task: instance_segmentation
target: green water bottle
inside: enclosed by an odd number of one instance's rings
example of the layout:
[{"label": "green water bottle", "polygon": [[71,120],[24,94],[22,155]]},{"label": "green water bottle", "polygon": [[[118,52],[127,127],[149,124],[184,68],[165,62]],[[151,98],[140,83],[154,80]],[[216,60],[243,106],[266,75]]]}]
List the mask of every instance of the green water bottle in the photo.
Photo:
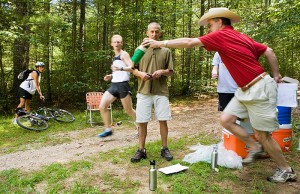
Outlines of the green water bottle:
[{"label": "green water bottle", "polygon": [[141,44],[136,50],[134,54],[131,58],[131,59],[135,65],[136,64],[141,60],[141,59],[145,53],[147,49],[147,48],[142,46]]}]

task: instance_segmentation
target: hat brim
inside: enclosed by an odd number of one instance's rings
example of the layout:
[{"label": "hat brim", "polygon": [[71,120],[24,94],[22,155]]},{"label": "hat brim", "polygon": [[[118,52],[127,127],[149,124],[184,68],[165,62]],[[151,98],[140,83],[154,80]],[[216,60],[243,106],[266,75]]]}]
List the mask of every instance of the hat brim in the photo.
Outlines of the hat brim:
[{"label": "hat brim", "polygon": [[210,11],[206,13],[200,18],[199,23],[200,27],[201,26],[209,24],[206,22],[210,19],[215,18],[221,18],[219,17],[227,18],[231,20],[231,23],[238,23],[240,21],[240,17],[236,14],[233,12],[229,10],[221,9],[217,9],[213,11]]}]

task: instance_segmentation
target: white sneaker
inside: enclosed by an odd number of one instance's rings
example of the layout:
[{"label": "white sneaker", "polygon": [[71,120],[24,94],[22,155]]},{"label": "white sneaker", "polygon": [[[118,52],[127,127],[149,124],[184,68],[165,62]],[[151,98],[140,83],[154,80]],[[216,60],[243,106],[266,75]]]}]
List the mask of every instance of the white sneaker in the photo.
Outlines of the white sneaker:
[{"label": "white sneaker", "polygon": [[278,183],[284,183],[288,181],[296,181],[297,179],[296,173],[295,173],[293,169],[289,170],[291,171],[284,170],[280,170],[282,169],[277,168],[273,176],[267,178],[268,181]]},{"label": "white sneaker", "polygon": [[256,150],[258,151],[253,150],[249,150],[248,153],[247,157],[244,159],[243,159],[242,163],[244,164],[248,164],[254,162],[258,157],[259,159],[261,155],[264,154],[263,150]]},{"label": "white sneaker", "polygon": [[16,118],[15,117],[12,121],[12,124],[17,124]]}]

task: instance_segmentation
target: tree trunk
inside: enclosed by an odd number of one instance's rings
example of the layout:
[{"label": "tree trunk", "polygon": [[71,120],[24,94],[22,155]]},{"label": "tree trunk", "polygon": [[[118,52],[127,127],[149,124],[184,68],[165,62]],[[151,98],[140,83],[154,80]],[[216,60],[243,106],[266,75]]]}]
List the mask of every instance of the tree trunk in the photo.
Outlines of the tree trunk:
[{"label": "tree trunk", "polygon": [[5,75],[3,64],[3,58],[2,60],[3,54],[3,47],[1,43],[0,41],[0,92],[1,96],[0,101],[2,98],[2,93],[3,95],[7,93],[6,92],[7,88],[6,87],[4,75]]},{"label": "tree trunk", "polygon": [[[191,57],[192,49],[187,49],[186,54],[185,66],[186,68],[186,77],[185,81],[186,93],[188,92],[189,93],[190,84],[191,78]],[[188,9],[191,9],[188,12],[188,23],[187,28],[188,32],[188,37],[191,37],[192,33],[192,2],[194,1],[190,0],[188,2]]]},{"label": "tree trunk", "polygon": [[[50,104],[52,101],[51,88],[50,65],[50,26],[49,21],[46,21],[44,38],[43,49],[43,61],[45,64],[45,70],[46,70],[43,74],[43,80],[45,87],[45,89],[42,89],[43,95],[47,97],[47,100]],[[50,12],[50,0],[47,0],[44,4],[44,9],[45,13],[49,14]]]},{"label": "tree trunk", "polygon": [[79,39],[78,50],[79,50],[78,63],[77,72],[79,80],[83,81],[82,74],[82,70],[84,70],[85,64],[84,58],[85,54],[84,44],[85,26],[85,14],[86,0],[81,0],[80,3],[80,11],[79,28],[79,36],[78,41]]},{"label": "tree trunk", "polygon": [[[108,20],[104,20],[103,24],[102,35],[102,43],[103,43],[102,47],[102,51],[104,51],[108,49],[108,31],[109,25],[107,21]],[[108,57],[101,57],[101,63],[100,74],[103,75],[110,73],[110,71],[106,70],[106,64],[108,63],[108,59],[105,59]],[[109,7],[108,3],[105,3],[104,8],[104,16],[108,16],[109,14]],[[101,81],[100,86],[101,90],[106,90],[106,83],[103,81]],[[102,56],[104,53],[105,52],[102,52]],[[102,78],[101,80],[103,80]]]},{"label": "tree trunk", "polygon": [[[198,79],[201,81],[203,80],[202,69],[202,67],[204,59],[204,49],[200,47],[199,48],[199,62],[198,60],[199,67],[197,72],[196,70],[198,77],[199,75]],[[204,16],[205,10],[205,1],[207,0],[201,0],[201,9],[200,14],[201,12],[200,18],[203,14]],[[203,36],[204,34],[204,27],[202,26],[200,26],[199,31],[200,36]],[[202,88],[202,84],[200,87],[200,92]]]},{"label": "tree trunk", "polygon": [[100,5],[101,6],[100,2],[98,0],[96,7],[97,5],[97,11],[96,28],[96,46],[97,56],[95,61],[96,69],[96,75],[97,83],[100,83],[102,79],[103,78],[100,78],[101,63],[100,58],[100,47],[101,49],[100,45],[101,41],[100,40],[100,21],[101,9]]},{"label": "tree trunk", "polygon": [[[177,0],[174,0],[173,5],[173,12],[174,10],[172,17],[173,15],[172,20],[172,25],[171,34],[172,38],[176,37],[176,21],[177,5]],[[175,87],[173,87],[175,84],[175,75],[177,67],[176,62],[176,56],[175,52],[172,52],[173,54],[173,58],[174,68],[173,66],[174,73],[172,77],[171,75],[171,81],[170,94],[174,94],[173,88]],[[174,49],[172,50],[174,51]]]},{"label": "tree trunk", "polygon": [[77,75],[77,69],[78,65],[77,60],[77,0],[73,0],[72,21],[72,61],[71,59],[73,66],[72,71],[74,75]]},{"label": "tree trunk", "polygon": [[16,2],[15,0],[16,10],[16,15],[17,23],[22,27],[20,28],[24,30],[22,31],[21,31],[19,36],[14,40],[13,49],[13,60],[14,78],[12,92],[15,97],[15,99],[17,99],[18,87],[19,89],[20,82],[17,77],[19,73],[23,70],[28,68],[29,60],[29,40],[28,38],[30,33],[29,32],[28,19],[29,21],[29,5],[30,5],[27,1],[17,0]]}]

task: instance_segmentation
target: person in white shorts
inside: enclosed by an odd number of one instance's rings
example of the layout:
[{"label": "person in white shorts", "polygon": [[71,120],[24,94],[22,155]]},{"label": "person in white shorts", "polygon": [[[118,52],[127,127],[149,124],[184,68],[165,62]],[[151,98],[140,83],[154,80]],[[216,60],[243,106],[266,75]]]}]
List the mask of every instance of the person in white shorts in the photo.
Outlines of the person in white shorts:
[{"label": "person in white shorts", "polygon": [[[204,48],[209,51],[217,51],[220,55],[229,72],[239,87],[235,93],[235,95],[221,114],[220,120],[221,125],[250,147],[247,157],[243,161],[243,163],[249,163],[254,162],[258,155],[260,155],[263,151],[262,147],[253,140],[245,129],[236,123],[237,118],[249,118],[256,137],[265,150],[275,162],[277,166],[275,173],[267,178],[268,181],[285,183],[284,182],[297,180],[297,175],[288,163],[285,158],[278,144],[269,133],[279,128],[277,117],[276,105],[277,95],[277,83],[281,82],[282,77],[279,72],[278,62],[274,51],[269,47],[254,40],[248,36],[234,29],[231,23],[236,23],[240,21],[240,17],[235,13],[224,7],[212,8],[200,18],[199,25],[207,25],[208,34],[200,37],[192,38],[179,38],[171,40],[158,41],[148,38],[144,39],[143,45],[152,48],[158,48],[162,46],[172,48],[191,48],[199,46]],[[265,72],[264,68],[259,64],[259,57],[265,55],[266,60],[271,67],[273,78]]]},{"label": "person in white shorts", "polygon": [[[131,159],[131,162],[138,162],[142,159],[147,158],[145,144],[147,133],[147,126],[152,117],[152,107],[154,104],[155,116],[159,122],[161,139],[162,143],[161,156],[165,158],[168,161],[172,160],[173,158],[167,146],[168,128],[167,121],[171,119],[171,113],[169,103],[169,92],[167,82],[167,78],[173,74],[173,63],[170,49],[162,47],[160,48],[149,48],[144,55],[136,68],[133,72],[134,75],[138,77],[137,107],[136,108],[137,117],[136,121],[139,125],[139,147],[135,154]],[[148,29],[146,33],[149,38],[156,40],[158,40],[161,34],[161,26],[157,23],[153,22],[148,25]]]}]

